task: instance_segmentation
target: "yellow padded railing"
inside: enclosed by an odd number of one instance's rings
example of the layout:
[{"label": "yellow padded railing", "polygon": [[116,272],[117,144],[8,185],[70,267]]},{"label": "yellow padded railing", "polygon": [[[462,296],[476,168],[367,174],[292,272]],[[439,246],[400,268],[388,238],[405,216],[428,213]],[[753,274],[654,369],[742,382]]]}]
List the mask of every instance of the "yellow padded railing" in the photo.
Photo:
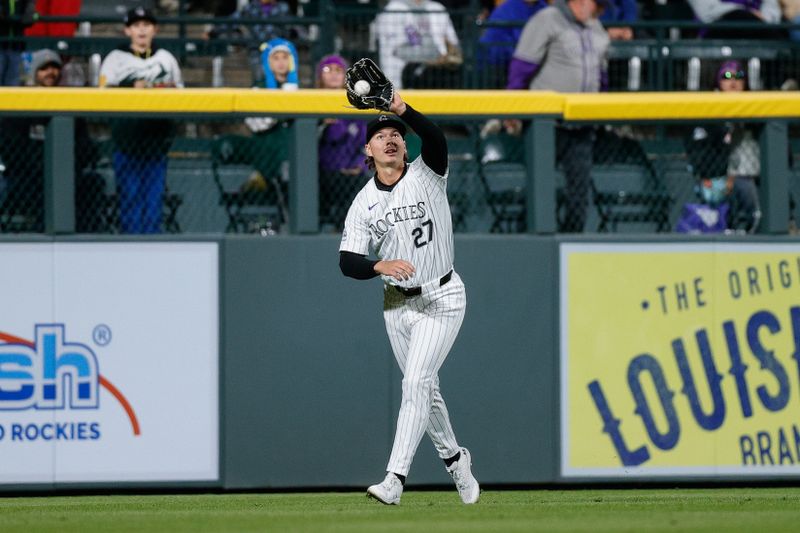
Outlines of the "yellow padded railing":
[{"label": "yellow padded railing", "polygon": [[[565,119],[585,121],[753,118],[800,118],[800,92],[754,92],[734,93],[700,92],[577,94],[524,91],[497,91],[407,90],[402,93],[405,100],[422,112],[433,115],[521,116],[554,115]],[[203,114],[248,113],[311,115],[372,114],[372,111],[359,111],[349,108],[343,91],[308,89],[285,91],[242,89],[174,89],[14,88],[1,87],[0,92],[0,111],[65,112],[199,113]]]}]

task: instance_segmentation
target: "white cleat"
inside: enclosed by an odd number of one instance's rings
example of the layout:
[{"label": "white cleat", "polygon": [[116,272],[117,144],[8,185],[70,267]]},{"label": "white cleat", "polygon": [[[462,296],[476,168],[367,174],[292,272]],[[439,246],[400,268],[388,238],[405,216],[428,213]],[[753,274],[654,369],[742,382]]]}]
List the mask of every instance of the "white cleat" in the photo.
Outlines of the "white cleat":
[{"label": "white cleat", "polygon": [[389,472],[381,483],[370,486],[367,490],[367,496],[373,498],[386,505],[398,505],[403,491],[403,486],[400,480],[396,477],[394,473]]},{"label": "white cleat", "polygon": [[471,457],[470,453],[466,448],[462,447],[460,451],[461,454],[459,460],[455,462],[447,469],[454,481],[460,496],[464,504],[473,504],[479,501],[480,493],[480,486],[471,471]]}]

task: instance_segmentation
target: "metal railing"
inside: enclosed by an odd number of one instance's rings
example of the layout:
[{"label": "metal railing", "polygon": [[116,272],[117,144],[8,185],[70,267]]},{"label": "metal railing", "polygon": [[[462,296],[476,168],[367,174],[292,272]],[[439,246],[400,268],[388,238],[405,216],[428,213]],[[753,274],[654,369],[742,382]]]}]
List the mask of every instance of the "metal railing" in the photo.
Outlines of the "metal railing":
[{"label": "metal railing", "polygon": [[[638,21],[627,25],[634,29],[637,38],[631,41],[613,41],[609,52],[611,91],[664,91],[709,89],[716,65],[725,59],[738,58],[749,64],[753,88],[778,89],[786,79],[782,74],[800,72],[800,43],[785,38],[768,40],[741,39],[705,40],[696,36],[708,25],[687,21]],[[366,56],[377,57],[377,43],[369,28],[379,11],[371,6],[337,6],[322,1],[319,14],[314,16],[274,18],[269,23],[287,31],[291,28],[303,28],[297,44],[310,68],[325,54],[337,51],[350,58]],[[224,84],[225,62],[233,50],[257,46],[250,37],[226,34],[213,39],[186,36],[199,32],[186,30],[207,25],[247,27],[264,23],[259,19],[238,19],[234,22],[229,18],[185,16],[159,18],[163,30],[158,42],[183,61],[198,57],[214,58],[217,74],[215,83]],[[499,88],[504,86],[506,69],[483,65],[478,60],[487,44],[480,42],[481,32],[490,27],[521,27],[525,22],[490,22],[477,20],[477,10],[469,7],[450,10],[450,16],[460,40],[464,61],[458,73],[458,88]],[[88,58],[95,54],[103,55],[125,39],[121,37],[78,35],[71,37],[28,37],[24,39],[28,50],[46,47],[55,49],[66,55]],[[41,22],[73,22],[86,25],[121,24],[117,17],[42,17]],[[731,31],[753,29],[753,24],[725,23],[714,26]],[[768,27],[781,32],[800,29],[795,24],[776,24]],[[513,43],[494,43],[490,46],[513,46]],[[450,75],[447,88],[453,88]]]}]

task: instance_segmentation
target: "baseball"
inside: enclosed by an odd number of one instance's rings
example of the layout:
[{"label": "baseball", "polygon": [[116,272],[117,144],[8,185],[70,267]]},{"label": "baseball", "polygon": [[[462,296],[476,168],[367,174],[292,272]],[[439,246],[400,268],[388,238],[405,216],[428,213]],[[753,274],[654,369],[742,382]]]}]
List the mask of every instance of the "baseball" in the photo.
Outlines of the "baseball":
[{"label": "baseball", "polygon": [[359,95],[363,96],[369,93],[371,88],[369,83],[365,80],[360,80],[355,83],[354,87],[354,91]]}]

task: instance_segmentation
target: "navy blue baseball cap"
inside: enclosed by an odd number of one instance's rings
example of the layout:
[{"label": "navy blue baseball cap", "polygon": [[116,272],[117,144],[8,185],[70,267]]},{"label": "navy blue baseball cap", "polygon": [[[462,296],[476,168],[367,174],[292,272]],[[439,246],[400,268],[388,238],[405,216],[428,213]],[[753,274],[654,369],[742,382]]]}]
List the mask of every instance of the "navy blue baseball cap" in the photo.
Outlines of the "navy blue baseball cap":
[{"label": "navy blue baseball cap", "polygon": [[379,115],[378,117],[368,123],[365,142],[368,143],[376,132],[384,128],[395,128],[403,138],[406,134],[406,125],[400,120],[388,115]]},{"label": "navy blue baseball cap", "polygon": [[124,21],[125,26],[129,26],[141,20],[147,21],[153,24],[157,24],[157,20],[152,11],[146,8],[140,6],[129,10],[126,14]]}]

